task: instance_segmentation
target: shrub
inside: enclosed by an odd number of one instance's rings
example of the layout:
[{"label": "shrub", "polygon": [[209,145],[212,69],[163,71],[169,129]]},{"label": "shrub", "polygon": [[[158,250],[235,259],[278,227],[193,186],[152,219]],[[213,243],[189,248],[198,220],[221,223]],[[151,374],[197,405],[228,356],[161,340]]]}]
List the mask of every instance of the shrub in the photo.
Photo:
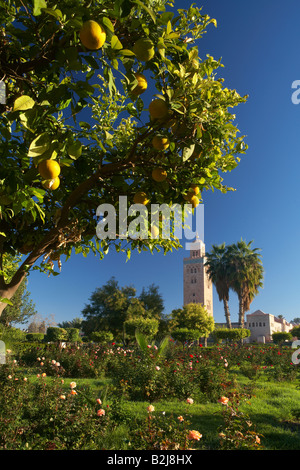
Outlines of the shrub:
[{"label": "shrub", "polygon": [[102,440],[108,428],[109,420],[107,413],[101,417],[97,415],[98,404],[88,389],[72,388],[63,384],[60,379],[47,380],[41,374],[34,383],[28,380],[14,368],[6,366],[0,369],[0,450],[79,450],[88,449],[95,450],[102,447]]},{"label": "shrub", "polygon": [[296,338],[300,339],[300,326],[296,326],[291,330],[290,334],[291,333],[293,337],[298,337]]},{"label": "shrub", "polygon": [[13,343],[23,341],[25,340],[25,332],[17,328],[10,327],[8,328],[3,328],[1,332],[0,339],[5,342],[7,347],[12,345]]},{"label": "shrub", "polygon": [[250,336],[251,334],[250,330],[242,328],[221,328],[213,331],[212,335],[214,339],[215,338],[217,342],[220,340],[226,340],[224,341],[234,342],[239,341],[246,338]]},{"label": "shrub", "polygon": [[292,334],[288,332],[276,332],[272,334],[272,338],[274,343],[276,344],[280,344],[286,341],[292,340]]},{"label": "shrub", "polygon": [[81,342],[81,339],[79,335],[79,329],[75,328],[65,328],[65,330],[67,333],[67,341],[70,342]]},{"label": "shrub", "polygon": [[247,400],[250,398],[245,394],[240,394],[239,392],[228,394],[228,398],[223,396],[218,400],[223,408],[222,413],[224,421],[223,426],[219,427],[219,433],[220,445],[222,450],[259,450],[263,448],[261,444],[261,437],[256,430],[248,415],[240,411],[239,408],[242,400]]},{"label": "shrub", "polygon": [[138,318],[131,319],[124,322],[124,325],[127,336],[128,334],[131,338],[135,336],[135,331],[137,330],[141,332],[143,334],[151,338],[153,338],[156,334],[159,328],[159,321],[155,319],[138,317]]},{"label": "shrub", "polygon": [[201,334],[199,330],[184,328],[177,328],[173,330],[172,331],[172,337],[176,340],[182,343],[184,343],[187,341],[192,341],[197,340],[199,339]]},{"label": "shrub", "polygon": [[62,328],[54,327],[48,327],[45,339],[45,341],[50,342],[56,342],[67,341],[68,335],[66,329]]},{"label": "shrub", "polygon": [[99,331],[91,333],[90,337],[92,341],[93,341],[96,343],[100,343],[105,344],[110,342],[113,341],[113,335],[111,332],[105,331]]},{"label": "shrub", "polygon": [[[202,441],[201,443],[202,434],[198,431],[192,429],[191,424],[187,419],[182,416],[167,415],[160,413],[156,413],[154,405],[150,405],[148,408],[148,416],[131,435],[131,441],[135,450],[180,450],[193,449],[193,450],[202,448]],[[174,455],[170,455],[170,463],[176,463],[176,458]]]},{"label": "shrub", "polygon": [[28,342],[42,342],[44,339],[45,335],[42,333],[27,333],[25,337]]}]

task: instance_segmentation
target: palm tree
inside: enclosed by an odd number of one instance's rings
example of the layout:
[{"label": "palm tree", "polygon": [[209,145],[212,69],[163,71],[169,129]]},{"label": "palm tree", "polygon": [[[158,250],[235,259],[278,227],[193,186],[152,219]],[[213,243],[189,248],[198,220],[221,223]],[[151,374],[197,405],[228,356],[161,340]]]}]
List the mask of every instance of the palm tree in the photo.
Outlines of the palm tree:
[{"label": "palm tree", "polygon": [[232,328],[231,323],[229,307],[228,303],[229,301],[229,292],[230,286],[229,281],[229,277],[227,249],[224,243],[220,245],[212,245],[212,249],[210,253],[206,253],[206,260],[205,265],[207,269],[207,273],[209,278],[215,286],[220,301],[223,301],[227,328]]},{"label": "palm tree", "polygon": [[248,243],[241,239],[240,241],[227,247],[228,273],[230,287],[235,291],[238,296],[239,302],[239,325],[242,329],[244,326],[244,320],[245,312],[249,311],[251,303],[259,291],[259,288],[263,286],[263,272],[264,272],[260,255],[257,248],[252,249],[251,247],[252,241]]}]

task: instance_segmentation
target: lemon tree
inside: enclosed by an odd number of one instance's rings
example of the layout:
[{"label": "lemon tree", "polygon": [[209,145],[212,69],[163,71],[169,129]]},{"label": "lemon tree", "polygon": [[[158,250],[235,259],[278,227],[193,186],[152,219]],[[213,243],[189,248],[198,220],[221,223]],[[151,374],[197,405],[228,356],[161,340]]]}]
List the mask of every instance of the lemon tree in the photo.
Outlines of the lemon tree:
[{"label": "lemon tree", "polygon": [[[235,116],[230,109],[247,100],[236,91],[226,88],[217,73],[223,64],[211,56],[199,57],[198,44],[206,30],[216,27],[216,22],[194,5],[179,10],[169,0],[85,0],[56,2],[52,0],[0,0],[0,48],[2,94],[0,106],[0,256],[23,254],[23,258],[14,276],[8,282],[2,269],[0,276],[0,298],[9,300],[31,268],[57,274],[56,263],[61,267],[61,262],[75,252],[85,256],[91,251],[103,258],[111,245],[130,256],[131,250],[171,250],[180,246],[178,239],[157,238],[126,240],[109,240],[96,238],[96,209],[99,204],[108,203],[118,209],[119,195],[126,195],[130,206],[136,199],[143,204],[183,204],[192,199],[193,207],[202,202],[204,191],[215,189],[225,192],[231,189],[224,184],[223,174],[235,168],[246,149],[244,138],[234,124]],[[200,189],[196,194],[190,194],[191,184]],[[1,310],[7,305],[1,301]]]}]

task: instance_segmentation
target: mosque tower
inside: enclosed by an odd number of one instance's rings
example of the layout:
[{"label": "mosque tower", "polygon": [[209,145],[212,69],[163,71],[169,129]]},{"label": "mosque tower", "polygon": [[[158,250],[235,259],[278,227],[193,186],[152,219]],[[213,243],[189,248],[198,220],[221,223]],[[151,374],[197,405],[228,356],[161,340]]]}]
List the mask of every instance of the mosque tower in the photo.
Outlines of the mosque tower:
[{"label": "mosque tower", "polygon": [[205,253],[205,245],[201,239],[197,236],[195,241],[189,245],[190,253],[189,258],[184,258],[184,271],[183,275],[184,291],[184,305],[191,303],[200,303],[205,306],[209,314],[213,317],[213,287],[212,283],[209,279],[204,264],[206,262]]}]

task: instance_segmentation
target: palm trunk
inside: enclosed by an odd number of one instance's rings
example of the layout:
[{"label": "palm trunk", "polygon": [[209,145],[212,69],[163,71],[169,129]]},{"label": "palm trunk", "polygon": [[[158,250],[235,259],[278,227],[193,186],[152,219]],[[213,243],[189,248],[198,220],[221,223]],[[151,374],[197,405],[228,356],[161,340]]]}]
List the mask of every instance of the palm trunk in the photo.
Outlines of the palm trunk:
[{"label": "palm trunk", "polygon": [[228,302],[228,300],[224,298],[223,300],[224,306],[225,316],[226,320],[227,328],[231,329],[232,328],[230,314]]},{"label": "palm trunk", "polygon": [[244,302],[243,295],[241,294],[240,293],[238,297],[239,299],[239,326],[240,328],[244,328],[244,313],[245,315]]}]

